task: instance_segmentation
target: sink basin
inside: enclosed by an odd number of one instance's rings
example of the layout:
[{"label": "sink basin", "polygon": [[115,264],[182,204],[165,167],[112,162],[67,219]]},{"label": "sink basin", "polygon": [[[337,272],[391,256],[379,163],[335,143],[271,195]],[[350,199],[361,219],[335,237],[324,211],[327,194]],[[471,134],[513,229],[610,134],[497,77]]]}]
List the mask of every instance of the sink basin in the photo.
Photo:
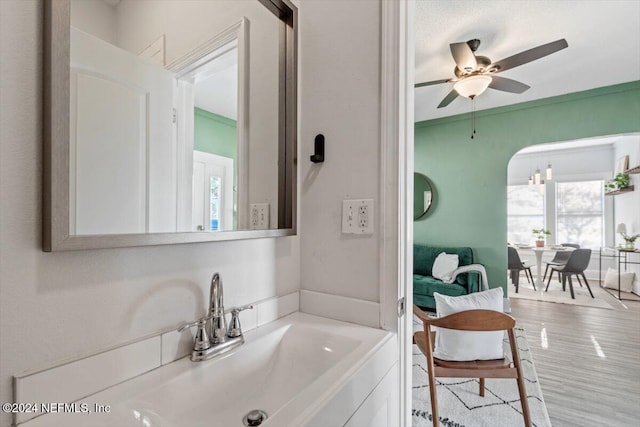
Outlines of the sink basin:
[{"label": "sink basin", "polygon": [[243,417],[252,410],[259,409],[268,415],[262,426],[304,425],[348,382],[350,378],[382,344],[394,335],[384,331],[299,313],[295,313],[245,334],[246,344],[217,358],[202,362],[191,362],[187,357],[83,399],[78,402],[93,412],[95,404],[110,406],[109,413],[57,413],[47,414],[28,421],[24,426],[142,426],[146,427],[211,426],[233,427],[243,425]]}]

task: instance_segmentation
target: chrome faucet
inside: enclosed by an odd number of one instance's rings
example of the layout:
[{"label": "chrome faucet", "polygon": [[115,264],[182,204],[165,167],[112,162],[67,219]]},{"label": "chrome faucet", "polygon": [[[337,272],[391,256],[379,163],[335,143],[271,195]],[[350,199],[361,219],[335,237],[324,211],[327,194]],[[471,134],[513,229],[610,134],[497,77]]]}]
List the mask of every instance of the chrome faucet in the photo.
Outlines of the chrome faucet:
[{"label": "chrome faucet", "polygon": [[220,277],[218,273],[215,273],[212,278],[210,286],[210,308],[209,315],[211,318],[211,329],[210,336],[213,344],[218,344],[226,341],[226,333],[227,328],[226,324],[226,320],[224,316],[223,285]]},{"label": "chrome faucet", "polygon": [[[207,360],[231,350],[244,343],[244,338],[241,328],[239,318],[239,313],[246,309],[253,309],[253,305],[247,305],[239,307],[235,307],[225,312],[223,297],[223,288],[222,281],[219,274],[215,273],[212,278],[210,288],[210,292],[209,311],[208,315],[193,322],[184,325],[177,331],[182,331],[187,328],[197,326],[197,330],[191,355],[191,361],[200,361]],[[231,317],[230,326],[228,332],[225,316],[226,313],[231,313]],[[211,320],[210,332],[207,332],[207,322]]]}]

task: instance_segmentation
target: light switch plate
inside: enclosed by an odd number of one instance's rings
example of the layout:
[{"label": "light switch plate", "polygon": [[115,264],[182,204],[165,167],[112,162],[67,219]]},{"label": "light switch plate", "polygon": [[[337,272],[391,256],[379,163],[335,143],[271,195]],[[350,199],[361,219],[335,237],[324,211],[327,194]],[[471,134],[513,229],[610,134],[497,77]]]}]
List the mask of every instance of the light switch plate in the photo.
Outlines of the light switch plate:
[{"label": "light switch plate", "polygon": [[373,234],[374,226],[374,203],[373,199],[355,199],[353,200],[343,200],[342,213],[342,234]]}]

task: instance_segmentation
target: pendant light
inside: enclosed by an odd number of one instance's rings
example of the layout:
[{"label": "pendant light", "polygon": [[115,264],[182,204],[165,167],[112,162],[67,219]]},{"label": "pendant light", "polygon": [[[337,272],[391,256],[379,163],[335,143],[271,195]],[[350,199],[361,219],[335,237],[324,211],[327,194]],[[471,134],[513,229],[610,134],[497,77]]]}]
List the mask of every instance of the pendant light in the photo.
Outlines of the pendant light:
[{"label": "pendant light", "polygon": [[541,183],[541,173],[539,168],[537,168],[534,175],[534,182],[536,185],[540,185]]},{"label": "pendant light", "polygon": [[547,181],[552,180],[552,167],[550,163],[549,162],[546,171],[546,179]]}]

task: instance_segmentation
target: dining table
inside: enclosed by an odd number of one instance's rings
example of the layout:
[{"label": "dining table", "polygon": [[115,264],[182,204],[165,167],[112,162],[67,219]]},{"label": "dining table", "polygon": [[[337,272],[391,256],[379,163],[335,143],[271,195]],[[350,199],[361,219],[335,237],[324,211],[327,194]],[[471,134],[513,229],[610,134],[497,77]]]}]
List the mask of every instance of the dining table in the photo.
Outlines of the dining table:
[{"label": "dining table", "polygon": [[542,258],[544,252],[553,252],[554,254],[559,251],[568,252],[575,250],[575,249],[571,247],[567,247],[559,245],[552,245],[540,247],[536,246],[522,245],[516,245],[516,247],[519,252],[524,251],[533,251],[535,255],[536,261],[536,286],[543,286],[542,269]]}]

